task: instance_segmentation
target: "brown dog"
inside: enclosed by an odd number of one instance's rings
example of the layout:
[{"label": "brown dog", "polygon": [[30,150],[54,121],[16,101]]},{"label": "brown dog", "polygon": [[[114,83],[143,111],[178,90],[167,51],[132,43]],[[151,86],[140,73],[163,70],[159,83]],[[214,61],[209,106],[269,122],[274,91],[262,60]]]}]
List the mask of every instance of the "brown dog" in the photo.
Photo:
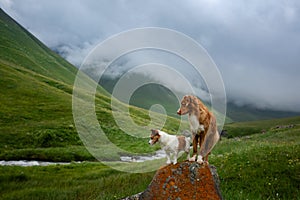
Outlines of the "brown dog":
[{"label": "brown dog", "polygon": [[[181,101],[181,106],[176,113],[179,115],[184,115],[188,113],[190,126],[193,137],[193,155],[190,161],[198,161],[199,163],[203,163],[203,157],[204,161],[208,162],[208,155],[211,151],[214,146],[220,138],[217,128],[216,119],[212,112],[210,112],[207,108],[197,97],[189,95],[185,95]],[[200,151],[197,160],[197,151],[198,143],[200,147]]]}]

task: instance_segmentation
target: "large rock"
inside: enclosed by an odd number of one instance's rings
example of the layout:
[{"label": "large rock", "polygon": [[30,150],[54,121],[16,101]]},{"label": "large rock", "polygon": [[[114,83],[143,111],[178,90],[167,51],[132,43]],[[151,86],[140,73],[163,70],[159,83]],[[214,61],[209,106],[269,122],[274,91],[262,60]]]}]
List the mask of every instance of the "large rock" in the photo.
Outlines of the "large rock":
[{"label": "large rock", "polygon": [[205,199],[218,200],[222,198],[219,186],[219,179],[215,167],[206,164],[202,165],[196,162],[190,162],[187,161],[179,163],[175,165],[172,164],[165,166],[158,170],[152,181],[146,190],[143,192],[134,196],[125,198],[125,199],[130,200],[136,199],[143,200],[163,200],[170,199],[178,200]]}]

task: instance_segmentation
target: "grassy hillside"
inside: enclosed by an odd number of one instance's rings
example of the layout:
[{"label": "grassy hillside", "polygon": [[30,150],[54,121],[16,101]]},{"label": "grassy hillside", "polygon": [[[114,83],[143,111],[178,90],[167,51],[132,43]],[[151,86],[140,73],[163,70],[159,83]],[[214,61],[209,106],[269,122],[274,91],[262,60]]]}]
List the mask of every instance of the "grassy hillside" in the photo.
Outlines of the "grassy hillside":
[{"label": "grassy hillside", "polygon": [[[75,128],[72,112],[72,100],[73,84],[77,72],[76,68],[49,49],[2,11],[0,10],[0,102],[0,159],[19,159],[58,160],[75,160],[94,159],[85,149],[82,145],[82,143]],[[118,145],[128,150],[135,143],[135,152],[150,152],[154,150],[146,145],[147,139],[139,139],[129,136],[119,129],[113,118],[110,106],[111,99],[109,94],[102,88],[98,85],[95,100],[97,117],[108,137]],[[147,124],[150,120],[148,112],[139,108],[130,107],[131,117],[137,122],[143,124]],[[176,127],[175,119],[168,118],[166,129],[169,127],[172,133]],[[86,84],[91,85],[96,83],[86,76],[82,79]],[[115,154],[113,159],[118,159],[118,154]]]},{"label": "grassy hillside", "polygon": [[30,71],[44,76],[49,77],[67,84],[72,84],[77,71],[75,67],[70,64],[59,56],[53,52],[38,40],[31,34],[1,10],[0,9],[1,30],[0,28],[1,41],[0,58],[2,63],[11,64],[13,63],[16,67],[17,66],[25,68]]},{"label": "grassy hillside", "polygon": [[[58,146],[64,146],[68,144],[76,145],[80,143],[79,139],[76,134],[73,124],[71,112],[71,104],[72,84],[77,70],[73,66],[62,59],[51,51],[28,32],[21,27],[0,9],[0,84],[1,92],[0,97],[1,101],[0,108],[0,134],[1,154],[11,149]],[[63,141],[56,140],[61,137]]]},{"label": "grassy hillside", "polygon": [[227,114],[232,120],[236,122],[249,121],[254,121],[270,119],[281,118],[286,118],[295,116],[299,116],[300,114],[299,112],[281,111],[268,110],[258,109],[248,105],[244,106],[238,106],[232,103],[228,103],[227,106]]},{"label": "grassy hillside", "polygon": [[300,119],[299,115],[298,117],[294,117],[279,119],[264,120],[258,121],[240,122],[236,123],[226,124],[224,127],[224,131],[225,129],[227,133],[226,137],[232,138],[233,137],[239,137],[253,134],[257,133],[261,133],[265,132],[270,129],[275,129],[273,130],[280,129],[284,129],[289,127],[295,125],[299,124],[300,120]]}]

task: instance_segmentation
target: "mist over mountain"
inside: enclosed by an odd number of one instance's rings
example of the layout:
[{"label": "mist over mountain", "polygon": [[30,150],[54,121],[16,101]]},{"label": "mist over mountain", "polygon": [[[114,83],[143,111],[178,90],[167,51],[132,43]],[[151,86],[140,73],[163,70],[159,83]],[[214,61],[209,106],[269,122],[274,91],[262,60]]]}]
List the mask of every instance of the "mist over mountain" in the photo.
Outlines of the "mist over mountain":
[{"label": "mist over mountain", "polygon": [[[155,104],[160,104],[165,108],[167,113],[172,116],[176,117],[176,112],[179,107],[180,103],[176,98],[172,91],[165,87],[161,85],[157,84],[150,84],[142,87],[135,91],[131,99],[130,104],[143,108],[148,109]],[[227,102],[227,110],[226,114],[228,119],[227,118],[227,122],[236,121],[248,121],[268,119],[289,117],[294,116],[299,116],[300,112],[282,111],[267,109],[259,109],[252,105],[238,105],[232,102]],[[105,89],[112,94],[115,84],[119,81],[117,77],[113,78],[109,76],[101,77],[99,84]],[[210,105],[210,102],[204,101],[208,105]]]}]

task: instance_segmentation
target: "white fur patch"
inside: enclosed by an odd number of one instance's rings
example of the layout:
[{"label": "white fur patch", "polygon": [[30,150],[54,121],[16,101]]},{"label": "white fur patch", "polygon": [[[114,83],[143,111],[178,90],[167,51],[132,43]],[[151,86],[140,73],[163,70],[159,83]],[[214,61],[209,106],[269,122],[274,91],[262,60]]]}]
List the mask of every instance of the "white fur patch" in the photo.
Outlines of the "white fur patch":
[{"label": "white fur patch", "polygon": [[203,124],[200,124],[199,126],[199,130],[204,131],[205,129]]},{"label": "white fur patch", "polygon": [[203,157],[200,155],[198,155],[197,162],[201,164],[203,164],[204,160],[203,162]]},{"label": "white fur patch", "polygon": [[198,118],[194,115],[190,115],[189,117],[189,121],[192,133],[193,132],[198,132],[200,129],[200,131],[204,131],[204,125],[199,123],[199,122]]}]

